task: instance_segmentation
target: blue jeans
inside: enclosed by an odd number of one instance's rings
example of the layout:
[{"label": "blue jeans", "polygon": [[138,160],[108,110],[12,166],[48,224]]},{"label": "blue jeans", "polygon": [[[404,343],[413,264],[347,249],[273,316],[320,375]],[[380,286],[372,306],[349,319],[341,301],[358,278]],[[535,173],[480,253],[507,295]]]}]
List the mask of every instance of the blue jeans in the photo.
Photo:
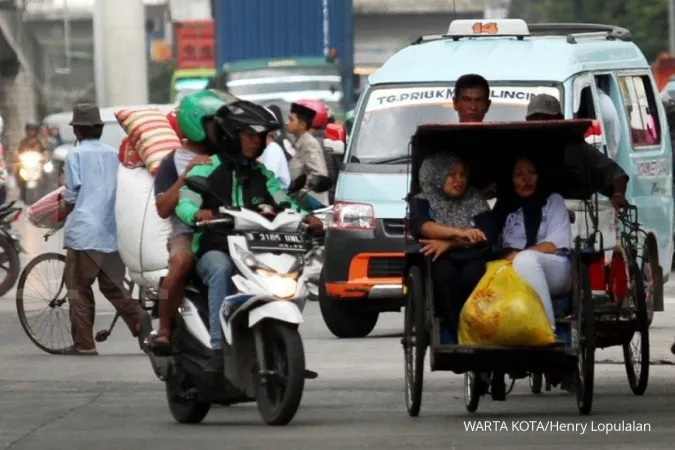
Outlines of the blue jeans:
[{"label": "blue jeans", "polygon": [[217,250],[212,250],[207,252],[198,260],[196,269],[204,284],[208,286],[209,321],[211,340],[211,345],[213,349],[222,349],[222,331],[219,316],[220,309],[230,289],[231,279],[233,271],[233,264],[229,256],[224,252]]}]

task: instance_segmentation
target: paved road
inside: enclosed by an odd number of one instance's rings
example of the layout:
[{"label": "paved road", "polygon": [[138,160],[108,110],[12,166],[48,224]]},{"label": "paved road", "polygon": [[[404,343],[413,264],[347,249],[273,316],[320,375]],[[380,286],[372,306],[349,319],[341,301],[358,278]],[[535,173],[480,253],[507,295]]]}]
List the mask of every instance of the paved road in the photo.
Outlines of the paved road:
[{"label": "paved road", "polygon": [[[262,425],[254,405],[214,408],[201,426],[181,426],[174,423],[167,408],[162,384],[154,378],[145,356],[140,353],[127,331],[120,325],[109,340],[99,347],[100,356],[92,358],[51,356],[37,350],[24,335],[16,318],[13,292],[0,300],[0,448],[24,449],[129,449],[159,448],[163,450],[206,449],[274,449],[343,450],[359,448],[386,449],[469,449],[496,446],[503,449],[583,448],[644,449],[672,449],[675,438],[672,419],[675,408],[674,359],[669,351],[674,331],[675,297],[668,301],[669,312],[658,314],[652,329],[652,371],[648,390],[644,397],[633,397],[628,387],[620,353],[615,349],[597,352],[596,393],[592,417],[580,420],[571,394],[547,393],[537,396],[530,394],[526,381],[520,381],[505,403],[482,399],[478,413],[468,416],[463,405],[462,377],[446,373],[427,373],[422,413],[418,419],[408,418],[404,407],[402,357],[400,344],[401,320],[400,314],[384,314],[373,336],[366,339],[338,341],[326,330],[315,304],[308,305],[303,331],[309,368],[319,372],[319,379],[308,381],[301,410],[289,427],[273,428]],[[60,248],[58,237],[44,245],[35,229],[21,222],[17,227],[23,231],[29,254]],[[618,431],[602,432],[608,425],[617,426],[635,421],[649,430],[642,432]],[[110,307],[101,299],[97,327],[102,328],[111,321]],[[495,431],[467,431],[467,427],[484,428],[489,423]],[[549,427],[548,431],[527,431],[527,427]],[[675,295],[675,287],[669,287],[668,295]],[[561,431],[564,425],[573,431]]]}]

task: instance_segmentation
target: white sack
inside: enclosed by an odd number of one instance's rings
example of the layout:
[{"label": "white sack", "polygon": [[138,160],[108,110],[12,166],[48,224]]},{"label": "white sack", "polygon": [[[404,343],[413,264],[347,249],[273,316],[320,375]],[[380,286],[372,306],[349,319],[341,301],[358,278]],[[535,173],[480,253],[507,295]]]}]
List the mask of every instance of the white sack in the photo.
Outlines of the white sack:
[{"label": "white sack", "polygon": [[171,230],[170,220],[159,218],[156,208],[154,197],[154,177],[144,168],[128,168],[120,165],[118,171],[115,213],[116,217],[118,246],[120,255],[130,274],[133,281],[150,287],[157,287],[160,277],[166,274],[168,267],[168,259],[167,240]]}]

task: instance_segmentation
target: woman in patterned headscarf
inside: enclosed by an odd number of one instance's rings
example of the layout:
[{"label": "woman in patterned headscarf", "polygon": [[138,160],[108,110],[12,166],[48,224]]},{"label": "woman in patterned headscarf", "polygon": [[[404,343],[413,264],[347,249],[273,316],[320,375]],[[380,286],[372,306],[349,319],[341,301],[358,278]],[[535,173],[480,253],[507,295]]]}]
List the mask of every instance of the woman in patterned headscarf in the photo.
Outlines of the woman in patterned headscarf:
[{"label": "woman in patterned headscarf", "polygon": [[489,211],[489,205],[476,189],[468,185],[468,167],[460,158],[453,154],[439,154],[429,157],[422,163],[419,174],[421,192],[410,201],[410,232],[422,245],[422,253],[432,258],[432,279],[434,280],[436,312],[444,320],[444,343],[456,342],[459,316],[464,303],[485,272],[485,256],[480,252],[458,254],[457,249],[464,249],[487,244],[486,232],[476,227],[475,218]]}]

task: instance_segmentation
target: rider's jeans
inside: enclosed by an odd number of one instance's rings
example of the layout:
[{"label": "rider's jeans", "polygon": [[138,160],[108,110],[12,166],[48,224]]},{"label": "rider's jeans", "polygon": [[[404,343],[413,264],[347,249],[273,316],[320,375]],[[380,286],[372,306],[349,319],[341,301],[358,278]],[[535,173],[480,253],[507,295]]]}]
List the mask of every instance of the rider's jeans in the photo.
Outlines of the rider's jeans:
[{"label": "rider's jeans", "polygon": [[203,281],[208,287],[208,299],[210,322],[211,345],[213,349],[222,349],[222,332],[219,317],[219,313],[222,305],[229,290],[233,269],[233,264],[229,256],[224,252],[217,250],[212,250],[207,252],[198,260],[196,270]]},{"label": "rider's jeans", "polygon": [[542,253],[534,250],[525,250],[518,253],[513,260],[513,268],[524,281],[528,283],[539,296],[543,305],[551,327],[555,330],[555,321],[552,303],[552,297],[568,293],[571,288],[571,264],[569,258],[559,255]]}]

